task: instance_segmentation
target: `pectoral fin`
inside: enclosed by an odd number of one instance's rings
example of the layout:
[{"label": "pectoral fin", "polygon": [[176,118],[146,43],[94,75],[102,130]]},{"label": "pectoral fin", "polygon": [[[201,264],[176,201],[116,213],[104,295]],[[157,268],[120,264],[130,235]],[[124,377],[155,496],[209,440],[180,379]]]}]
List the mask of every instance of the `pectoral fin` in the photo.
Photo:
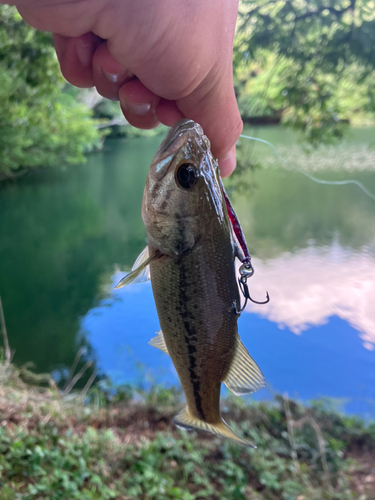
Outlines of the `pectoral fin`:
[{"label": "pectoral fin", "polygon": [[241,341],[240,337],[237,335],[237,343],[235,352],[229,372],[224,382],[230,391],[239,396],[257,391],[266,385],[265,379],[261,371],[255,361],[250,356],[246,348]]},{"label": "pectoral fin", "polygon": [[148,342],[149,344],[150,345],[159,349],[169,355],[167,347],[165,343],[164,337],[162,331],[160,330],[155,337],[154,337]]},{"label": "pectoral fin", "polygon": [[123,278],[120,281],[115,287],[115,289],[121,288],[131,283],[133,284],[142,282],[146,281],[150,279],[150,274],[149,265],[152,260],[158,256],[157,252],[154,252],[150,255],[148,246],[147,245],[136,260],[132,268],[132,271]]},{"label": "pectoral fin", "polygon": [[188,407],[187,407],[179,413],[174,417],[173,422],[180,428],[186,430],[194,430],[192,429],[200,430],[214,434],[218,436],[228,438],[240,444],[251,447],[256,448],[256,447],[244,439],[239,436],[231,430],[229,426],[222,420],[214,424],[212,423],[208,423],[198,418],[193,416],[190,412]]}]

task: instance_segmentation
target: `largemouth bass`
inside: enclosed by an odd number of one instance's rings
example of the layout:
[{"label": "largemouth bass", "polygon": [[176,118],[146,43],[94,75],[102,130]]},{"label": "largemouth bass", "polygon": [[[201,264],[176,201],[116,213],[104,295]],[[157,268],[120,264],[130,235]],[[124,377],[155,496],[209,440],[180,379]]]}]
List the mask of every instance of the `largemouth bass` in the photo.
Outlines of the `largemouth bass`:
[{"label": "largemouth bass", "polygon": [[237,331],[237,322],[241,308],[235,265],[235,256],[240,257],[241,249],[229,218],[218,170],[218,165],[210,151],[210,144],[201,127],[193,121],[183,120],[171,128],[152,161],[145,186],[142,209],[142,217],[147,230],[148,245],[137,260],[131,273],[121,280],[118,287],[150,277],[161,328],[160,332],[149,343],[169,354],[175,367],[186,397],[187,407],[174,418],[175,425],[187,429],[201,429],[247,445],[251,444],[233,432],[223,420],[220,411],[220,389],[223,382],[237,396],[253,392],[265,386],[263,374],[242,343]]}]

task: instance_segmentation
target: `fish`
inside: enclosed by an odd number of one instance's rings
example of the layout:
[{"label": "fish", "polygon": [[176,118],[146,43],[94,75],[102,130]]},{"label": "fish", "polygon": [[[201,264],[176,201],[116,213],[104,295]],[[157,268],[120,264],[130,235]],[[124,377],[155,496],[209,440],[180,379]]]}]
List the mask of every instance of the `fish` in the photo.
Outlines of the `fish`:
[{"label": "fish", "polygon": [[161,329],[149,343],[169,355],[175,367],[186,398],[186,407],[172,419],[179,428],[202,430],[247,446],[254,446],[235,433],[222,418],[220,408],[220,392],[222,382],[237,396],[254,392],[265,386],[265,378],[239,337],[237,323],[241,306],[235,263],[236,256],[243,261],[243,252],[230,220],[217,163],[210,150],[210,143],[201,126],[193,121],[184,119],[170,129],[151,162],[144,191],[142,206],[142,216],[147,235],[147,246],[135,262],[131,272],[120,281],[116,288],[150,279]]}]

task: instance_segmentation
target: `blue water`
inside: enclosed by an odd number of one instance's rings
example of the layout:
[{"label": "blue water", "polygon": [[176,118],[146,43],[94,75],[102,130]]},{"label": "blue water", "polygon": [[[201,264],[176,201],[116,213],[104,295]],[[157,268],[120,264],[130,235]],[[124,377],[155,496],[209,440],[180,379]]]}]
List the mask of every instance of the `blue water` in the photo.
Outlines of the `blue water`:
[{"label": "blue water", "polygon": [[[254,399],[270,399],[275,393],[285,393],[304,402],[320,397],[332,398],[338,409],[368,417],[375,417],[375,350],[365,349],[357,331],[349,323],[333,314],[324,325],[310,327],[299,336],[287,328],[253,313],[244,312],[239,321],[239,333],[250,353],[262,369],[267,381],[266,388],[253,395]],[[159,328],[158,320],[150,284],[144,283],[113,291],[110,298],[104,300],[82,319],[81,326],[98,356],[97,361],[99,369],[110,377],[114,383],[159,383],[167,385],[178,385],[178,377],[169,356],[147,344]]]},{"label": "blue water", "polygon": [[[299,173],[285,168],[291,164],[327,180],[357,179],[375,193],[375,128],[352,130],[347,140],[336,146],[322,147],[307,156],[291,132],[276,127],[247,132],[270,141],[288,161],[281,166],[268,146],[254,143],[240,154],[250,160],[248,167],[226,181],[233,205],[241,222],[255,266],[255,274],[249,283],[253,297],[262,300],[267,289],[272,300],[265,306],[248,305],[239,322],[239,331],[244,343],[265,374],[268,386],[251,397],[272,398],[277,391],[306,401],[322,396],[332,398],[348,412],[375,417],[375,202],[354,185],[337,186],[316,184]],[[168,356],[147,344],[159,327],[150,285],[146,283],[114,291],[113,284],[128,271],[145,245],[146,234],[140,215],[143,188],[151,159],[161,141],[161,137],[106,141],[103,152],[89,156],[87,164],[62,171],[45,170],[15,182],[0,185],[0,289],[11,347],[15,350],[14,362],[19,365],[32,360],[37,372],[51,372],[59,379],[64,379],[79,349],[84,350],[80,366],[88,359],[93,360],[95,372],[119,385],[124,382],[178,384],[177,375]]]},{"label": "blue water", "polygon": [[[267,387],[250,397],[257,399],[270,399],[277,393],[286,393],[305,402],[322,397],[331,399],[338,409],[375,419],[375,215],[375,203],[355,186],[323,186],[314,183],[295,172],[288,172],[276,165],[277,168],[256,170],[238,178],[231,178],[229,183],[235,208],[240,219],[252,254],[256,272],[250,283],[253,296],[262,299],[267,289],[272,301],[264,306],[249,305],[239,320],[239,332],[245,345],[262,370],[267,380]],[[117,385],[125,382],[178,384],[178,377],[169,356],[147,344],[160,328],[149,282],[114,291],[109,285],[107,297],[81,319],[81,328],[96,354],[98,370],[108,375]],[[313,158],[295,150],[292,158],[300,168],[309,168],[309,161],[321,169],[316,175],[330,180],[357,179],[375,193],[375,174],[371,167],[375,160],[375,151],[370,145],[371,133],[365,130],[354,133],[351,141],[341,144],[336,150],[328,148],[315,152]],[[282,150],[289,141],[288,134],[279,129],[264,131],[265,137]],[[256,158],[272,161],[272,153],[258,145],[250,152]],[[124,274],[118,273],[111,278],[114,284]]]}]

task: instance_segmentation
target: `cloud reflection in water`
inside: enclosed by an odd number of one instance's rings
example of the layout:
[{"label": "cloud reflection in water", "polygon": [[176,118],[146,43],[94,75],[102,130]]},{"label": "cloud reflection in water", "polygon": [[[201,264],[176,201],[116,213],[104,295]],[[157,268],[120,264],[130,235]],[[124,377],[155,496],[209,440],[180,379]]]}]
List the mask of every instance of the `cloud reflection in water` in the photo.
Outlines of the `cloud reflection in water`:
[{"label": "cloud reflection in water", "polygon": [[375,342],[375,258],[365,249],[361,252],[354,252],[336,244],[330,247],[316,248],[312,247],[292,253],[286,253],[265,263],[254,259],[255,275],[250,283],[252,296],[259,298],[267,288],[270,294],[271,302],[265,306],[250,304],[246,307],[247,312],[254,312],[283,327],[288,327],[294,334],[299,334],[311,327],[326,324],[329,318],[335,315],[345,320],[354,328],[359,331],[365,348],[373,350]]}]

